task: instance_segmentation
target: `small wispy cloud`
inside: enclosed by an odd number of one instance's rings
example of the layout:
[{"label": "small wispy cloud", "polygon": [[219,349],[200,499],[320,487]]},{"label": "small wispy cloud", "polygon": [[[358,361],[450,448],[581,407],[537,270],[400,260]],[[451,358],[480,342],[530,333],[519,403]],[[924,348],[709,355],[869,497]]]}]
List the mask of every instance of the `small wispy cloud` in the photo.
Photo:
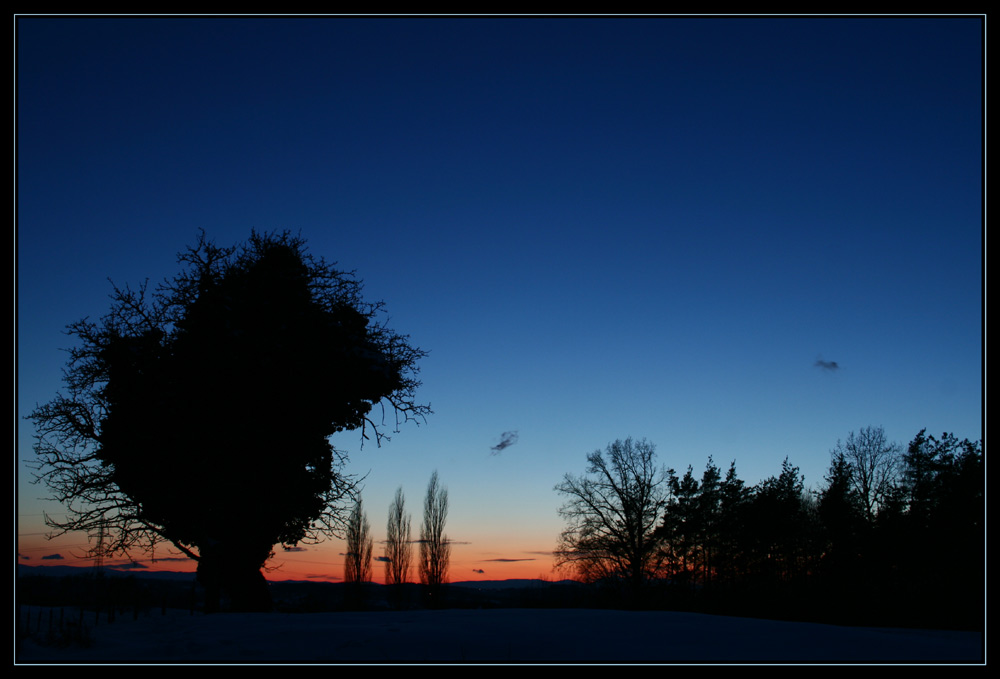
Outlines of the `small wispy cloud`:
[{"label": "small wispy cloud", "polygon": [[392,562],[390,558],[386,556],[376,556],[375,558],[374,556],[374,561],[388,563]]},{"label": "small wispy cloud", "polygon": [[537,559],[531,558],[496,558],[494,559],[489,559],[483,560],[489,562],[494,562],[509,563],[525,561],[533,561]]},{"label": "small wispy cloud", "polygon": [[145,569],[149,568],[147,566],[141,563],[133,561],[127,564],[123,564],[109,565],[108,568],[112,570],[125,571],[130,570]]},{"label": "small wispy cloud", "polygon": [[64,557],[58,553],[47,555],[41,557],[42,560],[64,560]]},{"label": "small wispy cloud", "polygon": [[826,361],[821,358],[818,358],[813,366],[829,371],[835,371],[839,369],[839,364],[835,361]]},{"label": "small wispy cloud", "polygon": [[518,442],[518,431],[509,431],[505,432],[501,435],[501,439],[499,443],[491,448],[491,455],[497,455],[505,449]]},{"label": "small wispy cloud", "polygon": [[[452,545],[466,545],[471,544],[470,542],[460,541],[445,538],[445,543]],[[429,540],[414,539],[410,540],[409,544],[414,544],[429,543]]]},{"label": "small wispy cloud", "polygon": [[479,574],[483,574],[486,572],[482,569],[473,569],[473,572]]}]

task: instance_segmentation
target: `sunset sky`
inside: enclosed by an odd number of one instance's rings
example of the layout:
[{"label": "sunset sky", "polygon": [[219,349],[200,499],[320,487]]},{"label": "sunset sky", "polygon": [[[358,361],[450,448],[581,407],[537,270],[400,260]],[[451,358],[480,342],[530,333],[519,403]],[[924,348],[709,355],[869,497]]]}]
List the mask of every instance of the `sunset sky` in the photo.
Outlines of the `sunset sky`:
[{"label": "sunset sky", "polygon": [[[566,473],[583,473],[587,454],[625,436],[652,440],[663,465],[700,474],[710,456],[751,484],[778,472],[786,455],[818,489],[838,439],[871,424],[904,445],[922,428],[977,440],[983,436],[983,221],[984,17],[747,18],[138,18],[21,16],[16,21],[17,547],[19,564],[71,564],[88,547],[85,535],[45,543],[42,513],[63,511],[39,500],[46,489],[29,484],[33,428],[23,417],[59,391],[68,323],[108,311],[110,285],[161,280],[178,272],[175,257],[203,230],[221,246],[245,240],[252,229],[301,232],[314,254],[358,272],[369,300],[385,300],[390,325],[427,351],[418,398],[435,410],[426,425],[405,427],[380,449],[346,433],[334,445],[350,452],[350,472],[367,475],[363,498],[378,543],[394,490],[402,484],[417,537],[425,488],[434,469],[450,493],[451,580],[554,577],[551,554],[562,526],[554,487]],[[342,540],[276,555],[272,578],[339,579],[343,574]],[[146,568],[191,569],[162,548],[155,556],[133,555]],[[516,442],[493,454],[505,432],[517,432]]]}]

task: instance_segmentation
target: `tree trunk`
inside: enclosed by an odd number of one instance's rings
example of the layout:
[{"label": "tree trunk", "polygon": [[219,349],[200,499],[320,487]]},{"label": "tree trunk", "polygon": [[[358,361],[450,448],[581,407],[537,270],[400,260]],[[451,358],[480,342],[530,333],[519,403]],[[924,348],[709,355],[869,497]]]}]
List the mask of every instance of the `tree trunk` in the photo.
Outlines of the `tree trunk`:
[{"label": "tree trunk", "polygon": [[226,610],[233,612],[267,612],[272,610],[273,606],[267,582],[261,572],[260,561],[241,553],[242,550],[228,549],[222,545],[215,545],[210,548],[202,548],[197,573],[198,580],[205,590],[205,611],[211,613]]}]

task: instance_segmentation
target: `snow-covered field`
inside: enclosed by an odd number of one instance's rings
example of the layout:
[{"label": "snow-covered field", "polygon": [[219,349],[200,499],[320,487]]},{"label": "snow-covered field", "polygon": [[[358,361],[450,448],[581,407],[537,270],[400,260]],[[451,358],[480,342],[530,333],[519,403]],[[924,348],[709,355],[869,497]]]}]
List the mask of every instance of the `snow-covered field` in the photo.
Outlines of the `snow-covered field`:
[{"label": "snow-covered field", "polygon": [[93,644],[85,648],[78,645],[62,648],[40,646],[22,635],[17,642],[15,663],[241,663],[654,663],[985,663],[984,637],[981,633],[846,627],[682,613],[568,609],[505,609],[297,614],[192,614],[181,611],[153,611],[134,620],[130,615],[111,624],[85,619]]}]

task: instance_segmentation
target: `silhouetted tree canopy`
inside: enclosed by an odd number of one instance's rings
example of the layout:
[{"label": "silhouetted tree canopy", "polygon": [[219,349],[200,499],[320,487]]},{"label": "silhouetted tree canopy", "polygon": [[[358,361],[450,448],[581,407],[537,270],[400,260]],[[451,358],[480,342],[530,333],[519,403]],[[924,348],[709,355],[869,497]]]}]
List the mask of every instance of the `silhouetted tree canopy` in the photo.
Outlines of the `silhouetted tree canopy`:
[{"label": "silhouetted tree canopy", "polygon": [[850,486],[868,521],[873,523],[880,510],[890,499],[899,474],[900,448],[898,444],[888,441],[882,427],[869,427],[863,428],[856,433],[851,431],[846,441],[837,443],[833,456],[844,461]]},{"label": "silhouetted tree canopy", "polygon": [[983,444],[944,433],[939,439],[920,431],[901,456],[901,447],[887,439],[881,427],[868,427],[850,435],[833,450],[825,484],[815,491],[808,490],[800,470],[785,457],[779,473],[749,487],[737,476],[734,461],[724,477],[710,456],[700,480],[690,465],[682,476],[654,468],[651,444],[620,441],[590,455],[587,476],[567,476],[555,489],[568,498],[559,513],[568,521],[556,552],[557,562],[571,566],[584,581],[630,580],[649,584],[641,597],[630,602],[720,613],[785,617],[853,623],[977,628],[984,621],[985,571],[985,532]]},{"label": "silhouetted tree canopy", "polygon": [[796,467],[785,457],[779,475],[768,477],[755,487],[749,506],[745,531],[751,554],[750,571],[754,576],[783,580],[793,579],[806,571],[811,554],[812,524],[813,518],[809,498],[804,489],[804,478]]},{"label": "silhouetted tree canopy", "polygon": [[598,450],[586,456],[589,464],[586,475],[578,477],[568,474],[554,489],[567,499],[558,512],[569,524],[562,534],[556,555],[558,564],[570,564],[585,580],[620,579],[629,582],[633,592],[659,571],[661,553],[654,532],[662,517],[667,504],[669,490],[666,473],[655,464],[655,446],[644,439],[637,441],[629,438],[609,444],[604,452]]},{"label": "silhouetted tree canopy", "polygon": [[333,448],[329,436],[343,430],[359,430],[363,439],[384,439],[387,410],[396,422],[423,419],[431,410],[415,402],[417,363],[425,354],[379,321],[381,305],[363,302],[361,282],[308,253],[304,239],[287,234],[254,234],[241,246],[221,249],[200,235],[197,243],[179,256],[182,272],[152,290],[145,283],[137,289],[114,287],[110,312],[97,322],[84,318],[67,329],[77,341],[65,372],[65,392],[33,411],[39,478],[68,509],[67,520],[45,519],[58,533],[81,530],[104,538],[90,551],[111,555],[168,541],[199,562],[199,577],[209,591],[209,606],[225,590],[235,608],[266,608],[269,602],[260,570],[277,543],[288,546],[342,532],[346,510],[354,500],[355,479],[343,472],[346,454]]}]

